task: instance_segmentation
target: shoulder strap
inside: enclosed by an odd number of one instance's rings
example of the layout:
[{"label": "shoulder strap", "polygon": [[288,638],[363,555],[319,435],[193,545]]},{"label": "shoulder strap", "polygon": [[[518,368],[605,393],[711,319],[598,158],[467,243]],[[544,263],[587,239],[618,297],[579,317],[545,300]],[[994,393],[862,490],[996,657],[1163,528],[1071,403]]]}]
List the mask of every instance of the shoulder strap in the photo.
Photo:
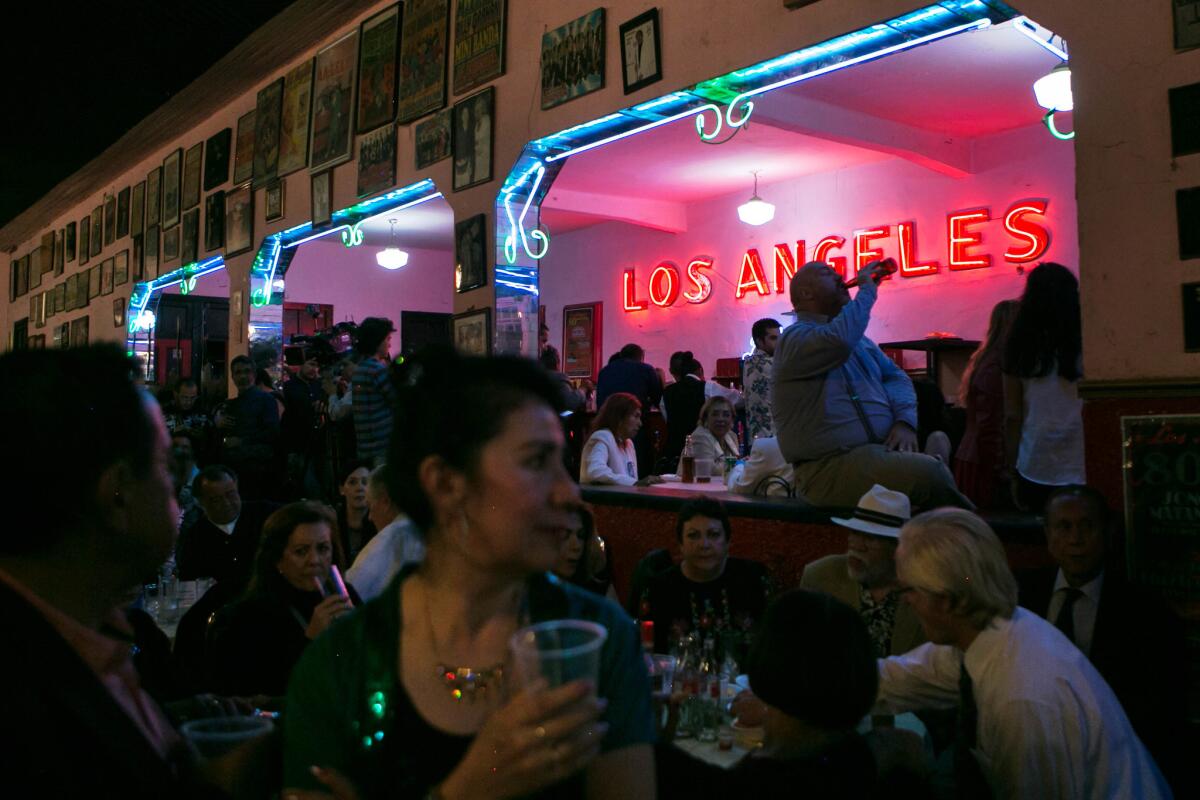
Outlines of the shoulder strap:
[{"label": "shoulder strap", "polygon": [[883,440],[877,436],[870,423],[865,411],[848,375],[845,364],[840,368],[847,394],[853,405],[870,443],[879,443]]}]

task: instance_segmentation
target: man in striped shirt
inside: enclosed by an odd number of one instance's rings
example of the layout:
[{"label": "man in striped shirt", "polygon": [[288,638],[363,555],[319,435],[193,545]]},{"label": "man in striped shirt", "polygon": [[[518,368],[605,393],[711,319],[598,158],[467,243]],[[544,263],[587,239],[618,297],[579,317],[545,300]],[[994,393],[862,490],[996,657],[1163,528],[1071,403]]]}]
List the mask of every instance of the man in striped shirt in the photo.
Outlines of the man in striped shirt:
[{"label": "man in striped shirt", "polygon": [[393,425],[393,408],[396,397],[389,372],[391,334],[395,329],[390,319],[379,317],[367,317],[359,327],[355,346],[362,359],[355,369],[352,379],[353,411],[358,457],[375,465],[383,464]]}]

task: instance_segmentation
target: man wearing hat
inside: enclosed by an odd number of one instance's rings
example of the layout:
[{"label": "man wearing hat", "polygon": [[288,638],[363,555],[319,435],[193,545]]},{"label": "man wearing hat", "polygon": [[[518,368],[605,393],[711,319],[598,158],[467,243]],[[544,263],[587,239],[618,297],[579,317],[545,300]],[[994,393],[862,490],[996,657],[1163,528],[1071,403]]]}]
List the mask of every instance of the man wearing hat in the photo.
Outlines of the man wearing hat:
[{"label": "man wearing hat", "polygon": [[897,579],[895,558],[900,528],[912,516],[908,496],[876,484],[859,501],[851,518],[833,518],[834,522],[848,529],[846,554],[827,556],[806,566],[800,584],[802,588],[825,592],[854,609],[866,625],[878,657],[904,653],[927,641],[912,607],[901,601],[901,587]]},{"label": "man wearing hat", "polygon": [[355,347],[362,359],[355,369],[352,379],[353,413],[358,457],[375,465],[381,464],[389,444],[393,420],[393,406],[396,398],[389,371],[391,333],[396,330],[390,319],[379,317],[366,317],[358,328]]}]

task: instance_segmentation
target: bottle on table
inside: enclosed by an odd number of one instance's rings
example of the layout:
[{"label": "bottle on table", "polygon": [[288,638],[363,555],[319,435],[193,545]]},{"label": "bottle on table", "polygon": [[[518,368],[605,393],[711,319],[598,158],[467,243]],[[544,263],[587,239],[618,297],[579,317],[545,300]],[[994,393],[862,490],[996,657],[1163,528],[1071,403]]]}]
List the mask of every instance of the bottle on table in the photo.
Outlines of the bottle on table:
[{"label": "bottle on table", "polygon": [[696,477],[695,466],[695,460],[692,435],[686,436],[683,450],[679,460],[679,472],[681,482],[690,484],[695,482]]}]

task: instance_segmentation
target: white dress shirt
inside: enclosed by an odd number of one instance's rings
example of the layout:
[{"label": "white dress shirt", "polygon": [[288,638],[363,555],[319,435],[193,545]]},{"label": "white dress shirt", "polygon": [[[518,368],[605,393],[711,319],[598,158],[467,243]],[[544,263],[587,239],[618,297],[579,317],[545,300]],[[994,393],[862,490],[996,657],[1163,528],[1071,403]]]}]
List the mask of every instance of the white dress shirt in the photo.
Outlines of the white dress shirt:
[{"label": "white dress shirt", "polygon": [[928,643],[906,654],[879,660],[880,684],[875,712],[894,714],[924,708],[950,708],[958,704],[960,668],[963,664],[971,677],[978,713],[977,748],[973,751],[996,798],[1086,798],[1090,800],[1171,798],[1171,791],[1132,728],[1116,697],[1089,661],[1052,624],[1026,609],[1017,608],[1011,620],[997,618],[972,642],[965,654],[953,647]]},{"label": "white dress shirt", "polygon": [[632,439],[626,439],[623,446],[619,446],[612,431],[608,429],[601,429],[594,432],[583,446],[580,483],[585,485],[592,484],[613,484],[631,486],[637,483],[638,477],[636,453]]},{"label": "white dress shirt", "polygon": [[[1077,646],[1086,655],[1090,655],[1103,583],[1104,575],[1102,571],[1097,577],[1088,583],[1078,587],[1082,594],[1076,599],[1073,609],[1074,638]],[[1053,624],[1057,623],[1058,616],[1066,599],[1066,590],[1070,586],[1060,568],[1057,575],[1052,596],[1048,605],[1046,619]]]},{"label": "white dress shirt", "polygon": [[406,565],[423,561],[425,554],[425,548],[414,524],[406,515],[400,515],[371,538],[357,556],[345,577],[364,601],[372,599],[384,591],[398,572]]}]

